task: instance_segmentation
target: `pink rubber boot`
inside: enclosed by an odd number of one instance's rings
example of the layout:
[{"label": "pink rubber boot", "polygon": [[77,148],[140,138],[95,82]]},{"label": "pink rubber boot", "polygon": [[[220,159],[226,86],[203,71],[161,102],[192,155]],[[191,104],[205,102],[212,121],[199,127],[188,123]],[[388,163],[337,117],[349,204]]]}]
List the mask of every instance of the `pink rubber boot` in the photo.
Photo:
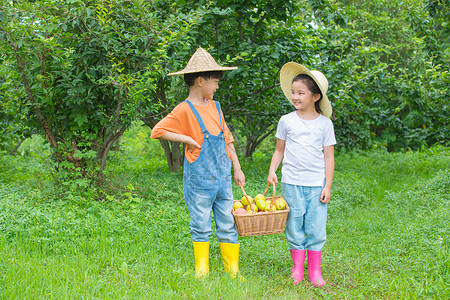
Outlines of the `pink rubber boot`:
[{"label": "pink rubber boot", "polygon": [[325,285],[327,283],[322,279],[321,270],[321,251],[316,251],[308,250],[308,277],[309,279],[315,287],[321,287]]},{"label": "pink rubber boot", "polygon": [[294,280],[293,284],[297,284],[304,279],[304,265],[306,250],[290,250],[291,256],[294,264],[292,268],[292,274],[290,277],[294,278]]}]

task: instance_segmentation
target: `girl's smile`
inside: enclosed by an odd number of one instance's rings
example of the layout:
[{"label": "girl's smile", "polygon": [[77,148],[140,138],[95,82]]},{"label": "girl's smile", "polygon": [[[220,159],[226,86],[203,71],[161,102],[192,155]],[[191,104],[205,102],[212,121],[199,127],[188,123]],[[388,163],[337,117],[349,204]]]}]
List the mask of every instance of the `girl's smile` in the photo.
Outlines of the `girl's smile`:
[{"label": "girl's smile", "polygon": [[320,99],[320,95],[315,94],[315,95],[311,93],[308,88],[301,80],[297,80],[292,83],[292,89],[291,100],[295,108],[304,112],[307,113],[315,112],[315,102]]}]

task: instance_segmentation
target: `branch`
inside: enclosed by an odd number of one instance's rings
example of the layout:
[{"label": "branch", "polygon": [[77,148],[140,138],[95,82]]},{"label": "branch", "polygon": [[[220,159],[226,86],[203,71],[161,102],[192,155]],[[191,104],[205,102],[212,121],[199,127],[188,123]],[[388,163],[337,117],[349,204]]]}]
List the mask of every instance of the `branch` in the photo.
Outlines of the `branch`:
[{"label": "branch", "polygon": [[105,149],[102,151],[101,158],[101,164],[100,169],[98,175],[98,182],[100,182],[103,178],[103,171],[106,165],[106,161],[108,156],[108,154],[112,146],[117,140],[119,137],[123,135],[124,131],[128,128],[127,126],[123,126],[113,137],[113,138],[108,141],[106,146],[104,142],[101,147],[101,148]]},{"label": "branch", "polygon": [[271,129],[265,134],[261,137],[255,141],[256,145],[260,144],[263,140],[273,132],[275,131],[275,127],[274,127]]},{"label": "branch", "polygon": [[[10,43],[14,51],[18,69],[22,79],[23,84],[25,88],[28,98],[32,105],[34,111],[43,129],[46,136],[47,140],[52,146],[53,148],[57,148],[57,144],[56,140],[50,130],[47,122],[44,116],[36,102],[33,94],[26,74],[25,67],[25,63],[22,61],[17,44],[9,38]],[[58,159],[62,160],[61,159],[58,154]]]},{"label": "branch", "polygon": [[240,98],[236,101],[228,104],[226,105],[224,110],[228,110],[231,106],[236,106],[234,105],[239,104],[251,96],[257,94],[261,93],[265,91],[276,87],[281,84],[278,83],[274,84],[275,85],[265,87],[261,89],[254,91],[253,91],[245,96],[244,96]]},{"label": "branch", "polygon": [[266,16],[266,12],[264,12],[263,16],[260,18],[255,27],[253,37],[251,41],[251,45],[254,44],[255,41],[257,36],[257,32],[261,24],[264,20]]}]

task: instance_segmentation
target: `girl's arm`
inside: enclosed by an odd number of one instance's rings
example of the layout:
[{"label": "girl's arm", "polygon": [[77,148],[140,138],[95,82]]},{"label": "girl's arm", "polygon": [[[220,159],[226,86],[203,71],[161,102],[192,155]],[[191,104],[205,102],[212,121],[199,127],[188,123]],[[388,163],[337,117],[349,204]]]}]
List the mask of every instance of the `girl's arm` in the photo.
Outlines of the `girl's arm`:
[{"label": "girl's arm", "polygon": [[334,145],[330,145],[332,146],[325,146],[324,149],[325,171],[325,185],[321,195],[320,200],[323,204],[329,203],[331,195],[331,189],[334,173],[335,164],[334,155]]},{"label": "girl's arm", "polygon": [[166,140],[177,142],[184,143],[187,145],[189,151],[191,152],[196,148],[200,149],[201,147],[192,137],[185,135],[175,133],[171,132],[166,132],[165,134],[157,138],[157,139],[161,139]]},{"label": "girl's arm", "polygon": [[228,143],[228,148],[232,163],[234,172],[234,177],[235,183],[239,186],[244,186],[245,184],[245,176],[242,170],[236,153],[235,148],[233,143]]},{"label": "girl's arm", "polygon": [[272,157],[272,158],[269,170],[268,181],[270,183],[278,184],[278,180],[277,178],[276,171],[284,156],[284,153],[286,142],[285,140],[277,139],[277,142],[275,151]]}]

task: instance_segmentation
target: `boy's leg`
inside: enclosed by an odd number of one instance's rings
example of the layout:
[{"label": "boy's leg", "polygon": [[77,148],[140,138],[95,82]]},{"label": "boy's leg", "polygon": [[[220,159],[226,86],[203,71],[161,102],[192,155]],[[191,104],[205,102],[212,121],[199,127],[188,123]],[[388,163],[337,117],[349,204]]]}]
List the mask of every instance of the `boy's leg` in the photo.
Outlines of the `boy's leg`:
[{"label": "boy's leg", "polygon": [[304,187],[300,186],[282,183],[282,193],[284,198],[289,206],[290,210],[286,222],[285,233],[287,241],[289,246],[289,250],[305,250],[305,230],[304,223],[305,225],[306,202],[303,191]]},{"label": "boy's leg", "polygon": [[184,185],[184,196],[186,204],[190,214],[190,221],[189,226],[192,240],[196,242],[208,242],[211,234],[212,234],[211,223],[211,212],[215,197],[217,193],[217,187],[214,185],[212,179],[209,183],[205,184],[203,179],[199,178],[198,180],[185,180]]},{"label": "boy's leg", "polygon": [[206,182],[201,178],[197,179],[192,177],[187,180],[185,176],[184,185],[184,192],[185,202],[190,213],[190,221],[189,226],[193,243],[195,263],[195,275],[197,279],[206,276],[209,272],[209,238],[212,232],[211,225],[211,211],[214,200],[213,194],[215,189],[213,184],[206,177]]},{"label": "boy's leg", "polygon": [[216,226],[216,235],[219,242],[224,243],[229,243],[238,244],[238,236],[236,228],[234,224],[234,219],[232,213],[233,201],[234,201],[232,192],[231,183],[231,175],[226,176],[222,182],[220,182],[219,189],[217,196],[212,206],[213,213]]},{"label": "boy's leg", "polygon": [[[220,247],[222,259],[225,269],[231,276],[233,278],[239,273],[239,255],[240,245],[238,242],[238,234],[234,223],[234,219],[232,214],[233,196],[231,186],[231,176],[227,175],[220,185],[218,196],[213,205],[213,210],[216,227],[216,236],[220,243]],[[246,280],[240,275],[239,278],[242,280]]]}]

